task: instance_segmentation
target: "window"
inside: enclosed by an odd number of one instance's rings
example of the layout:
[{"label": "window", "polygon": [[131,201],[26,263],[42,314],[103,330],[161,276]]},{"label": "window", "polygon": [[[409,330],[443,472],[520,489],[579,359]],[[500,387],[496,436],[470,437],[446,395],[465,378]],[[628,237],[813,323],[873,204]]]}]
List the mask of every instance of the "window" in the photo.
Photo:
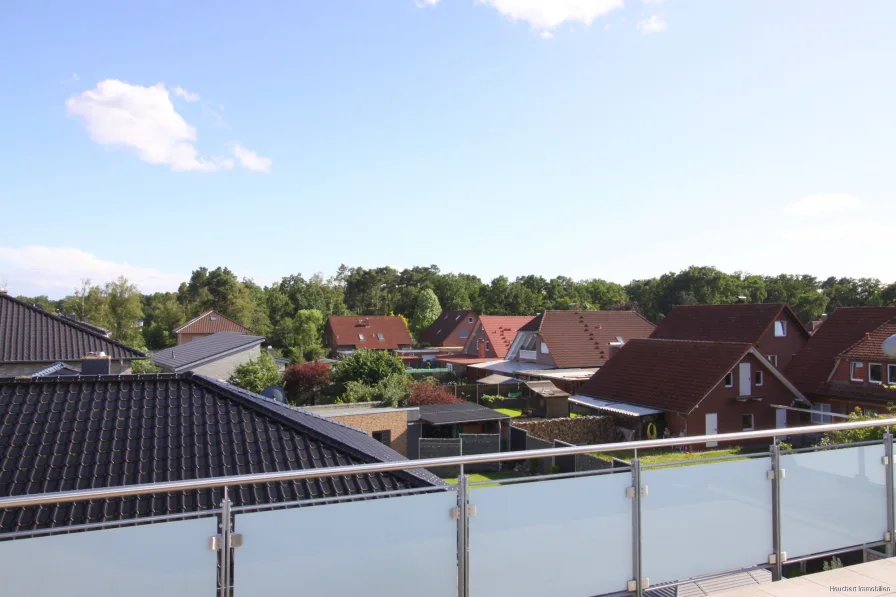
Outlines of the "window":
[{"label": "window", "polygon": [[775,321],[774,333],[775,337],[783,337],[787,335],[787,321]]},{"label": "window", "polygon": [[828,415],[824,415],[820,413],[831,413],[831,404],[816,404],[812,406],[811,410],[814,411],[811,416],[811,421],[814,423],[822,423],[826,424],[831,423],[832,417]]},{"label": "window", "polygon": [[469,317],[468,320],[469,323],[474,323],[474,319],[473,317]]},{"label": "window", "polygon": [[622,337],[618,336],[616,336],[616,341],[621,344],[624,344],[624,341]]},{"label": "window", "polygon": [[216,321],[217,320],[217,316],[213,314],[210,316],[210,320],[212,321]]},{"label": "window", "polygon": [[755,386],[762,386],[764,381],[764,372],[760,370],[756,370],[754,374],[754,378]]},{"label": "window", "polygon": [[888,385],[896,385],[896,364],[888,364]]},{"label": "window", "polygon": [[745,414],[742,416],[743,430],[745,431],[754,430],[754,414]]},{"label": "window", "polygon": [[541,342],[540,347],[542,355],[543,354],[550,354],[550,352],[549,348],[545,342]]},{"label": "window", "polygon": [[487,340],[485,343],[485,347],[486,351],[490,350],[490,344]]},{"label": "window", "polygon": [[864,415],[870,417],[877,417],[879,412],[875,409],[864,409]]},{"label": "window", "polygon": [[731,371],[726,374],[724,382],[725,383],[725,387],[733,387],[733,371]]},{"label": "window", "polygon": [[384,339],[384,334],[380,333],[377,334],[377,339],[381,341],[385,340]]},{"label": "window", "polygon": [[864,381],[864,376],[861,369],[865,366],[862,362],[850,362],[850,379],[853,381]]},{"label": "window", "polygon": [[363,341],[365,340],[365,335],[363,333],[359,333],[358,335],[360,340]]},{"label": "window", "polygon": [[376,431],[372,432],[372,437],[377,441],[387,446],[391,446],[391,430],[383,430],[381,431]]},{"label": "window", "polygon": [[868,379],[869,383],[880,384],[883,382],[882,368],[882,364],[869,364],[868,373]]},{"label": "window", "polygon": [[461,315],[459,313],[456,317],[456,321],[460,319]]},{"label": "window", "polygon": [[777,368],[778,364],[778,359],[777,355],[767,355],[767,359],[773,366]]},{"label": "window", "polygon": [[465,339],[469,337],[469,332],[465,330],[462,330],[459,335],[460,339]]}]

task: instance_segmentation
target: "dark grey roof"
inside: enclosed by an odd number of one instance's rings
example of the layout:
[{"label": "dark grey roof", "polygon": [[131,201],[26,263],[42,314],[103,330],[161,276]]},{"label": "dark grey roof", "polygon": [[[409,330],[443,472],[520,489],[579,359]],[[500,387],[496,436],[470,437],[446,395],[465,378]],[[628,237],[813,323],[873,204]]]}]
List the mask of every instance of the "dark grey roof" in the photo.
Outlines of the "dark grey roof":
[{"label": "dark grey roof", "polygon": [[[0,497],[170,481],[403,460],[400,455],[359,430],[273,402],[255,394],[193,373],[22,379],[0,379]],[[0,533],[132,519],[165,514],[198,512],[216,507],[223,495],[221,490],[202,490],[75,504],[0,511]],[[246,486],[229,490],[235,505],[263,505],[322,497],[362,495],[389,490],[440,485],[441,481],[426,471],[403,471]]]},{"label": "dark grey roof", "polygon": [[80,375],[81,370],[76,367],[71,366],[63,362],[57,362],[50,366],[37,372],[31,374],[31,377],[60,376]]},{"label": "dark grey roof", "polygon": [[510,416],[480,405],[468,402],[451,404],[431,405],[419,406],[420,420],[431,425],[440,425],[484,421],[492,421],[510,419]]},{"label": "dark grey roof", "polygon": [[180,372],[210,361],[216,360],[233,353],[245,350],[264,341],[264,337],[256,336],[250,336],[237,332],[219,332],[208,336],[199,338],[183,344],[157,351],[152,354],[152,359],[155,364],[175,372]]},{"label": "dark grey roof", "polygon": [[146,356],[143,352],[108,338],[92,326],[50,313],[4,293],[0,293],[0,362],[37,362],[78,361],[92,352],[104,352],[114,359],[138,359]]}]

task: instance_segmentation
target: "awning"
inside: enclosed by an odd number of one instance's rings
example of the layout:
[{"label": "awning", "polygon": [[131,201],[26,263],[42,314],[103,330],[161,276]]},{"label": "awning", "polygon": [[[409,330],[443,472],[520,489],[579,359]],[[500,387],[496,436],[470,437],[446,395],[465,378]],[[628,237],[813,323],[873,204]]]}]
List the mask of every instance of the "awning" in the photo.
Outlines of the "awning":
[{"label": "awning", "polygon": [[558,388],[550,381],[532,381],[526,382],[526,386],[537,395],[546,398],[566,398],[570,397],[570,394]]},{"label": "awning", "polygon": [[616,414],[633,417],[637,417],[660,414],[664,411],[621,402],[604,400],[586,396],[576,395],[569,398],[569,402],[583,406]]},{"label": "awning", "polygon": [[475,381],[481,384],[488,384],[492,385],[510,382],[519,383],[519,380],[514,379],[514,378],[498,374],[492,374]]},{"label": "awning", "polygon": [[469,365],[470,368],[495,372],[500,373],[507,373],[514,374],[522,370],[547,369],[552,368],[548,365],[540,365],[532,363],[502,360],[493,360],[488,362],[473,364]]}]

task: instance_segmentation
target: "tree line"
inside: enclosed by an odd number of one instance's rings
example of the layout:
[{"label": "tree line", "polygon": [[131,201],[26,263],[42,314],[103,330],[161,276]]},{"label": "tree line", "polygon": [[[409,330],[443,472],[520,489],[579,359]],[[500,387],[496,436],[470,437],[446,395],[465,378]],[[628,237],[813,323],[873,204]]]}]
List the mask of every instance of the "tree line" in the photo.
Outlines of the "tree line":
[{"label": "tree line", "polygon": [[762,276],[740,272],[726,273],[709,266],[696,266],[623,285],[597,278],[576,281],[563,275],[548,279],[533,274],[512,279],[501,275],[487,282],[472,274],[442,273],[436,264],[399,270],[389,267],[367,269],[342,265],[332,277],[292,275],[264,288],[224,267],[198,269],[174,292],[143,293],[124,277],[100,286],[87,280],[68,297],[51,301],[47,296],[18,297],[46,309],[109,329],[112,337],[139,348],[159,349],[176,343],[172,330],[210,308],[238,321],[295,361],[309,360],[320,356],[323,325],[329,315],[401,315],[409,321],[412,332],[418,335],[442,310],[467,309],[486,315],[531,315],[551,309],[635,309],[652,322],[677,305],[726,304],[743,300],[756,303],[788,303],[806,324],[841,306],[896,305],[896,283],[886,284],[875,278],[819,278],[809,275]]}]

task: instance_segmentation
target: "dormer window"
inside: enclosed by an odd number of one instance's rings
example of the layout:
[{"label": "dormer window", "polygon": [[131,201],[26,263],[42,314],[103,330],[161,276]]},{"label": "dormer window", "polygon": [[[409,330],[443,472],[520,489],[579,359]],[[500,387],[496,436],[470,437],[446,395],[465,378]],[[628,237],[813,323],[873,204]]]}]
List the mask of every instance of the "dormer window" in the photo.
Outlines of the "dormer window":
[{"label": "dormer window", "polygon": [[896,364],[888,364],[888,385],[896,385]]},{"label": "dormer window", "polygon": [[864,369],[864,363],[860,362],[850,362],[850,377],[851,381],[863,382],[864,380],[863,367]]},{"label": "dormer window", "polygon": [[724,380],[724,384],[726,388],[730,388],[733,387],[733,371],[729,371],[726,375]]},{"label": "dormer window", "polygon": [[775,337],[785,337],[787,334],[787,322],[782,320],[783,321],[776,321],[774,325],[774,333]]},{"label": "dormer window", "polygon": [[883,374],[882,365],[878,363],[878,364],[873,363],[869,364],[868,371],[868,379],[869,383],[876,384],[883,384]]}]

